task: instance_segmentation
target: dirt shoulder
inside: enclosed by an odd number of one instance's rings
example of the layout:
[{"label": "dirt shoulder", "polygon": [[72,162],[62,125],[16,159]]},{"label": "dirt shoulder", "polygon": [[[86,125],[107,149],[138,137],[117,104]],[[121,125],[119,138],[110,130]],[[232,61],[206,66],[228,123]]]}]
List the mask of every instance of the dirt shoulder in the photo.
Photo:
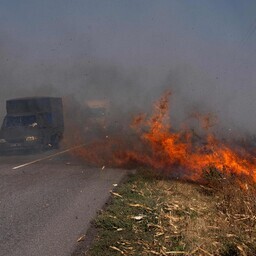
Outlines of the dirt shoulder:
[{"label": "dirt shoulder", "polygon": [[231,255],[256,255],[255,204],[255,194],[243,189],[232,182],[227,183],[226,179],[215,180],[206,186],[175,180],[165,180],[151,175],[147,175],[143,172],[132,176],[112,194],[112,199],[108,206],[98,216],[94,222],[90,231],[79,243],[78,248],[73,256],[87,255],[91,256],[138,255],[220,255],[224,256]]}]

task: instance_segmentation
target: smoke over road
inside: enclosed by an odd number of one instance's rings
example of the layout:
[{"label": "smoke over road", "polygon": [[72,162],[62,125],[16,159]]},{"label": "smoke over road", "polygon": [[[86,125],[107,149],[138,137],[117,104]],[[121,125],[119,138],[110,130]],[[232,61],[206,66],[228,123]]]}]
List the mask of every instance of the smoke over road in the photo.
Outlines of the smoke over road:
[{"label": "smoke over road", "polygon": [[[84,102],[91,99],[108,100],[111,104],[111,114],[116,122],[122,122],[140,112],[148,112],[153,103],[166,89],[170,89],[174,94],[171,113],[174,126],[178,126],[194,112],[211,113],[218,117],[218,132],[226,136],[255,135],[256,120],[251,114],[256,105],[255,97],[256,89],[254,34],[252,34],[241,49],[240,44],[247,35],[248,27],[253,26],[253,17],[248,14],[247,20],[243,20],[237,10],[231,10],[219,3],[187,4],[178,1],[142,4],[132,2],[128,5],[119,3],[94,3],[88,0],[86,4],[80,3],[76,6],[54,4],[50,13],[47,5],[39,7],[35,4],[31,5],[34,11],[41,10],[40,22],[31,14],[28,19],[36,19],[39,30],[34,29],[33,24],[23,24],[18,32],[18,21],[14,19],[13,31],[3,25],[0,40],[0,80],[1,84],[0,107],[1,121],[5,111],[5,100],[13,97],[34,96],[62,96],[70,109],[77,112],[71,115],[82,127],[83,121],[80,114],[84,112]],[[78,19],[73,20],[66,14],[70,7]],[[252,6],[243,5],[241,8],[253,10]],[[211,8],[222,11],[215,15]],[[21,8],[20,15],[25,15],[26,10]],[[127,23],[123,21],[122,17],[127,17]],[[129,17],[122,15],[127,12]],[[79,8],[85,12],[81,14]]]}]

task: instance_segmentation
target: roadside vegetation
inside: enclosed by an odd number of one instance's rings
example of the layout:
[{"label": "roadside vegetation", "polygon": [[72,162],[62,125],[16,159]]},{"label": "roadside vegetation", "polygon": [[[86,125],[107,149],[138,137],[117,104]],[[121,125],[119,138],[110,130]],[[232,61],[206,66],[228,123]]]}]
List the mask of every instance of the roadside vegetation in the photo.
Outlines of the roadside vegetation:
[{"label": "roadside vegetation", "polygon": [[225,177],[213,167],[204,170],[204,177],[206,182],[202,185],[176,180],[168,180],[155,175],[148,170],[141,170],[135,175],[130,176],[127,181],[112,193],[112,200],[105,210],[100,213],[93,224],[96,231],[96,235],[90,249],[81,251],[73,255],[104,256],[127,255],[217,255],[225,256],[248,255],[256,255],[256,200],[255,187],[232,176]]}]

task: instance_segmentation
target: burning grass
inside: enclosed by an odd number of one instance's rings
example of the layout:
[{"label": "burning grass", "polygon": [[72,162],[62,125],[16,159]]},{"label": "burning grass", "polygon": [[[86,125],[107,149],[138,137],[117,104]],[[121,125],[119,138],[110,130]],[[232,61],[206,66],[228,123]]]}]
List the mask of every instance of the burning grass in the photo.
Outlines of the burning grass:
[{"label": "burning grass", "polygon": [[[219,255],[223,256],[250,255],[256,255],[256,219],[255,188],[251,187],[245,190],[235,184],[233,179],[219,178],[215,172],[217,170],[211,170],[207,178],[208,183],[202,186],[194,183],[190,183],[174,180],[165,180],[142,171],[137,175],[131,177],[125,184],[121,186],[112,194],[113,198],[112,203],[97,218],[94,224],[98,233],[92,246],[86,255],[92,256],[137,255]],[[84,253],[74,255],[84,255]]]},{"label": "burning grass", "polygon": [[248,177],[252,182],[256,183],[256,159],[254,153],[245,148],[233,143],[228,143],[217,138],[214,134],[211,129],[216,123],[216,117],[210,114],[206,115],[197,114],[193,114],[192,117],[197,118],[202,127],[204,135],[200,137],[195,135],[193,131],[189,129],[183,129],[176,132],[173,128],[169,116],[169,101],[170,93],[167,93],[155,104],[153,114],[148,117],[143,114],[136,117],[129,128],[121,131],[116,131],[104,130],[105,136],[101,136],[101,139],[90,143],[85,147],[74,151],[73,153],[88,162],[99,166],[120,167],[122,168],[142,166],[151,168],[168,176],[183,178],[183,179],[202,182],[203,178],[203,170],[213,165],[223,174],[230,176],[235,175],[239,177]]},{"label": "burning grass", "polygon": [[76,149],[73,153],[89,162],[100,166],[144,168],[154,170],[154,177],[144,174],[133,177],[130,181],[118,189],[117,193],[113,194],[114,198],[110,207],[97,218],[95,224],[100,233],[88,254],[89,255],[206,255],[234,256],[239,255],[256,255],[256,160],[254,151],[250,150],[237,144],[218,139],[211,130],[216,121],[216,117],[211,115],[192,114],[200,121],[205,136],[195,136],[192,130],[186,129],[178,131],[174,130],[169,119],[169,101],[170,93],[166,93],[155,105],[152,116],[148,117],[144,114],[138,116],[134,119],[130,128],[113,134],[106,134],[103,139],[91,143],[85,148]]}]

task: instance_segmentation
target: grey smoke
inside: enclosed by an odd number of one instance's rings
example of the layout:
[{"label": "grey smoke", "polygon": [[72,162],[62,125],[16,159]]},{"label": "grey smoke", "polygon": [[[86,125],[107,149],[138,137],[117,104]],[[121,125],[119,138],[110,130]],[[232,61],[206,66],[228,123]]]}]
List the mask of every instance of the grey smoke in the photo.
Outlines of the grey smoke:
[{"label": "grey smoke", "polygon": [[[255,134],[256,128],[256,120],[254,116],[256,88],[254,82],[256,77],[252,60],[246,55],[233,52],[229,53],[219,52],[215,57],[217,49],[212,46],[212,52],[202,53],[207,55],[199,61],[195,53],[189,54],[188,59],[181,55],[167,61],[164,57],[161,65],[157,65],[162,62],[158,57],[158,52],[152,53],[150,63],[143,63],[143,59],[138,63],[131,60],[125,65],[125,55],[121,55],[122,61],[118,61],[115,57],[112,61],[94,53],[93,48],[88,46],[91,51],[80,55],[80,49],[76,48],[64,56],[53,53],[43,57],[31,58],[31,51],[8,36],[0,39],[0,80],[1,84],[0,107],[0,116],[2,121],[5,111],[5,100],[11,98],[33,96],[50,96],[73,97],[81,111],[87,99],[108,99],[113,107],[112,110],[117,117],[127,117],[140,112],[150,112],[153,102],[159,98],[164,91],[171,90],[173,94],[171,101],[172,116],[176,126],[184,121],[190,113],[196,110],[203,113],[211,112],[219,116],[219,125],[224,133],[228,131],[241,132],[248,134]],[[240,61],[232,55],[235,54],[243,59]],[[202,65],[202,61],[210,62],[206,65]],[[156,62],[151,62],[155,56]],[[63,37],[64,43],[67,37]]]}]

